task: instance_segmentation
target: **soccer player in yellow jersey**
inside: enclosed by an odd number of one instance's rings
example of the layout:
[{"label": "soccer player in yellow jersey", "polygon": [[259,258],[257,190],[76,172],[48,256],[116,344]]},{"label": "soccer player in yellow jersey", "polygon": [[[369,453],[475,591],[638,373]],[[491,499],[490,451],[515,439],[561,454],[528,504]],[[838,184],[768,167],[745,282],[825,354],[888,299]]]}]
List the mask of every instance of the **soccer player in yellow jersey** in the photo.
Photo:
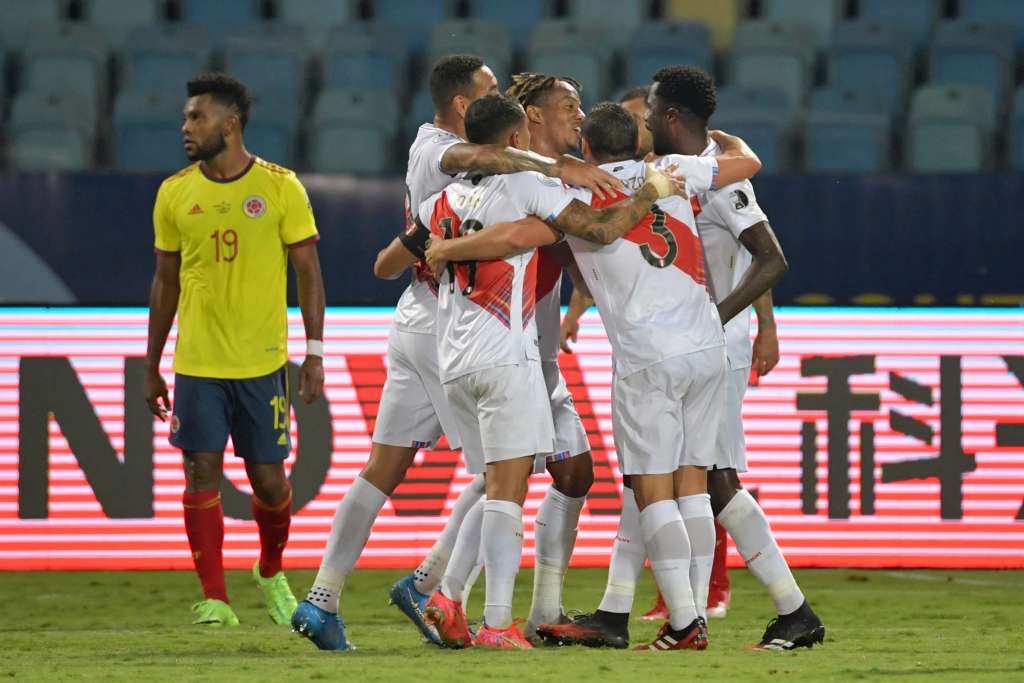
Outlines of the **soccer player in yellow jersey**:
[{"label": "soccer player in yellow jersey", "polygon": [[222,555],[224,525],[220,494],[224,449],[230,434],[237,456],[242,457],[253,489],[252,508],[259,531],[262,552],[252,571],[274,623],[287,624],[297,604],[280,566],[290,524],[292,495],[283,464],[289,453],[290,396],[287,378],[287,261],[295,270],[308,350],[299,375],[298,391],[307,404],[322,394],[324,291],[316,245],[318,234],[306,192],[294,173],[248,153],[242,141],[251,101],[243,84],[223,74],[206,74],[188,82],[182,129],[185,154],[193,164],[162,182],[154,208],[156,271],[151,290],[145,393],[151,411],[163,421],[171,407],[166,383],[159,373],[159,363],[173,319],[178,314],[178,335],[174,355],[175,389],[169,441],[183,452],[186,486],[183,499],[186,532],[205,599],[193,606],[194,624],[238,625],[225,589]]}]

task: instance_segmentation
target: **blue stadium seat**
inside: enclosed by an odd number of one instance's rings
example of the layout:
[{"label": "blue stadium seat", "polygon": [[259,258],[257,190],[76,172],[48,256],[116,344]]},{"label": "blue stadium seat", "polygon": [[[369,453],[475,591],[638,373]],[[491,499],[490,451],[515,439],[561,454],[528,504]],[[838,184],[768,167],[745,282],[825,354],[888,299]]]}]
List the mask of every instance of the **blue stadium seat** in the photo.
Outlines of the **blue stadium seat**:
[{"label": "blue stadium seat", "polygon": [[924,47],[928,41],[933,26],[940,14],[941,0],[859,0],[859,18],[874,19],[887,24],[896,25],[905,29],[913,39],[914,46],[918,48]]},{"label": "blue stadium seat", "polygon": [[499,22],[476,19],[472,20],[450,20],[434,25],[426,63],[427,73],[434,62],[445,55],[462,52],[481,56],[500,81],[504,82],[510,71],[512,60],[512,52],[507,32]]},{"label": "blue stadium seat", "polygon": [[268,97],[254,96],[249,120],[244,132],[245,145],[250,152],[264,159],[291,168],[295,163],[295,142],[298,126],[301,119],[300,113],[301,109],[295,101],[273,96]]},{"label": "blue stadium seat", "polygon": [[391,26],[378,22],[360,22],[334,28],[327,37],[327,48],[321,57],[324,86],[330,88],[375,88],[400,90],[405,82],[405,68],[407,53],[404,45],[394,39],[394,30]]},{"label": "blue stadium seat", "polygon": [[746,88],[775,88],[785,93],[793,103],[798,105],[803,102],[809,85],[814,53],[809,35],[802,27],[771,20],[753,20],[745,22],[739,26],[732,58],[730,84]]},{"label": "blue stadium seat", "polygon": [[890,148],[890,129],[889,118],[886,114],[825,111],[812,110],[808,115],[805,127],[805,169],[811,172],[834,173],[866,173],[886,170],[889,166]]},{"label": "blue stadium seat", "polygon": [[185,166],[188,162],[182,146],[181,115],[185,95],[183,86],[180,92],[170,89],[148,92],[123,92],[115,100],[113,119],[113,134],[115,166],[121,170],[144,172],[169,172]]},{"label": "blue stadium seat", "polygon": [[182,18],[184,22],[203,26],[207,31],[214,47],[221,48],[227,34],[259,19],[259,5],[257,0],[218,0],[214,2],[207,0],[181,0]]},{"label": "blue stadium seat", "polygon": [[1024,48],[1024,4],[1015,0],[959,0],[960,16],[965,19],[987,22],[998,23],[1011,29],[1014,33],[1017,48]]},{"label": "blue stadium seat", "polygon": [[39,92],[72,92],[88,99],[94,109],[107,92],[107,45],[103,36],[90,26],[78,23],[67,23],[48,28],[38,28],[33,34],[30,42],[21,52],[22,71],[21,78],[23,88]]},{"label": "blue stadium seat", "polygon": [[1015,90],[1010,116],[1010,124],[1009,139],[1011,147],[1009,157],[1010,167],[1019,171],[1024,170],[1024,86],[1020,86]]},{"label": "blue stadium seat", "polygon": [[512,2],[505,0],[470,0],[470,17],[500,22],[505,26],[509,34],[513,47],[518,50],[525,48],[530,34],[534,26],[550,14],[549,0],[519,0]]},{"label": "blue stadium seat", "polygon": [[663,66],[674,64],[688,64],[695,65],[710,71],[713,66],[713,51],[710,30],[706,24],[695,22],[661,20],[644,23],[634,34],[633,41],[626,54],[627,84],[634,85],[650,83],[654,73]]},{"label": "blue stadium seat", "polygon": [[243,82],[252,93],[272,97],[279,97],[298,104],[303,101],[307,76],[306,65],[307,61],[306,48],[301,41],[302,30],[298,29],[294,34],[281,34],[273,35],[257,32],[253,35],[230,35],[225,40],[224,69]]},{"label": "blue stadium seat", "polygon": [[314,169],[323,172],[380,173],[390,167],[394,140],[398,122],[398,108],[393,93],[387,90],[330,89],[322,91],[314,109],[311,139],[310,160]]},{"label": "blue stadium seat", "polygon": [[725,111],[716,113],[712,120],[715,127],[739,136],[745,140],[760,158],[763,164],[762,173],[771,174],[789,170],[791,163],[791,147],[792,124],[789,116],[765,111],[755,111]]},{"label": "blue stadium seat", "polygon": [[918,172],[977,172],[988,167],[991,155],[992,134],[996,121],[995,106],[988,91],[983,86],[961,85],[926,85],[918,89],[912,98],[906,144],[906,156],[910,170]]},{"label": "blue stadium seat", "polygon": [[847,88],[842,86],[825,86],[812,91],[810,100],[809,111],[817,113],[836,113],[865,114],[884,115],[888,121],[891,117],[890,113],[870,89]]},{"label": "blue stadium seat", "polygon": [[404,141],[410,144],[415,138],[418,128],[424,123],[433,122],[434,114],[434,107],[429,89],[423,89],[414,96],[408,107],[408,112],[403,129],[403,133]]},{"label": "blue stadium seat", "polygon": [[837,87],[869,90],[877,96],[891,115],[902,111],[908,84],[911,78],[913,54],[908,33],[901,27],[876,20],[841,21],[837,26],[832,50],[829,57],[829,83]]},{"label": "blue stadium seat", "polygon": [[156,24],[161,21],[160,4],[157,0],[136,0],[132,2],[124,2],[124,0],[87,0],[84,9],[84,19],[104,34],[110,45],[117,49],[125,47],[128,36],[137,28]]},{"label": "blue stadium seat", "polygon": [[570,76],[580,82],[583,88],[582,98],[587,106],[604,98],[611,84],[608,80],[611,61],[614,51],[606,37],[610,29],[599,23],[562,19],[541,21],[531,34],[527,56],[527,70],[549,74]]},{"label": "blue stadium seat", "polygon": [[309,42],[318,47],[326,47],[324,40],[331,29],[337,26],[349,23],[354,19],[354,13],[349,0],[277,0],[278,19],[290,25],[302,27],[309,37]]},{"label": "blue stadium seat", "polygon": [[762,0],[762,13],[764,17],[790,23],[803,24],[813,37],[815,45],[818,49],[827,48],[831,40],[834,26],[842,15],[842,0],[816,0],[812,2],[805,0]]},{"label": "blue stadium seat", "polygon": [[52,26],[62,19],[62,0],[0,0],[0,36],[7,45],[12,46],[22,45],[31,36],[33,31],[42,26]]},{"label": "blue stadium seat", "polygon": [[204,27],[185,24],[170,23],[137,29],[130,34],[127,45],[129,46],[124,57],[123,89],[142,91],[172,91],[184,98],[186,81],[208,67],[211,53],[208,35]]},{"label": "blue stadium seat", "polygon": [[782,91],[776,89],[760,88],[744,88],[736,86],[723,86],[718,88],[716,98],[717,104],[716,111],[728,114],[749,111],[753,111],[793,118],[801,111],[800,107],[795,105]]},{"label": "blue stadium seat", "polygon": [[13,100],[10,123],[14,127],[26,128],[32,124],[37,124],[77,130],[87,140],[92,140],[95,134],[98,115],[87,100],[72,93],[20,91]]},{"label": "blue stadium seat", "polygon": [[404,40],[406,48],[415,54],[426,48],[431,36],[430,28],[452,15],[450,0],[416,0],[411,2],[407,0],[374,0],[374,20],[395,26]]},{"label": "blue stadium seat", "polygon": [[637,28],[651,16],[652,3],[650,1],[636,0],[625,2],[621,0],[568,0],[567,16],[573,19],[600,23],[615,29],[608,33],[608,37],[616,47],[621,48],[628,44]]},{"label": "blue stadium seat", "polygon": [[987,87],[998,106],[1003,100],[1011,84],[1014,53],[1014,41],[1012,29],[1000,24],[979,22],[972,20],[940,21],[934,33],[929,61],[930,81],[936,83],[970,83]]},{"label": "blue stadium seat", "polygon": [[76,127],[66,127],[59,124],[29,123],[10,127],[10,163],[14,169],[29,171],[50,171],[55,170],[66,171],[85,170],[91,167],[91,141],[84,138]]}]

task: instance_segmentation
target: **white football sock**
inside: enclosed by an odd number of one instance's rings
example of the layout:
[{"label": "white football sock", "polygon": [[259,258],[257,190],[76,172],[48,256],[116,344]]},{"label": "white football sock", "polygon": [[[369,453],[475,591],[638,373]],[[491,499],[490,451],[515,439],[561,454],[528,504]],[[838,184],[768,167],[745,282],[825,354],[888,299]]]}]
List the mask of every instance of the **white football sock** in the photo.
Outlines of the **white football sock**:
[{"label": "white football sock", "polygon": [[803,604],[804,598],[772,534],[768,520],[760,507],[747,491],[740,489],[720,512],[718,519],[735,541],[738,550],[752,574],[766,587],[780,615],[792,613]]},{"label": "white football sock", "polygon": [[470,597],[473,587],[477,580],[483,568],[483,556],[482,547],[480,547],[476,561],[473,568],[465,582],[465,586],[462,592],[461,604],[463,605],[464,610],[468,608]]},{"label": "white football sock", "polygon": [[487,500],[484,507],[482,531],[485,571],[485,596],[484,622],[493,629],[504,629],[512,624],[512,603],[515,581],[520,565],[523,541],[522,507],[514,502],[501,500]]},{"label": "white football sock", "polygon": [[467,514],[483,495],[485,487],[483,474],[478,476],[463,489],[456,501],[451,514],[442,532],[425,558],[413,573],[415,587],[421,594],[428,595],[437,590],[453,551],[460,528]]},{"label": "white football sock", "polygon": [[640,514],[633,491],[629,488],[623,488],[623,505],[618,529],[613,546],[606,589],[599,607],[602,611],[618,613],[630,613],[632,608],[636,583],[642,571],[646,558],[646,550],[640,523]]},{"label": "white football sock", "polygon": [[478,500],[468,512],[460,528],[452,555],[439,588],[445,596],[452,600],[461,601],[468,580],[480,556],[481,540],[481,530],[485,500]]},{"label": "white football sock", "polygon": [[681,630],[690,624],[697,616],[689,577],[690,555],[690,545],[676,500],[664,500],[650,504],[640,512],[640,522],[653,573],[669,612],[669,621],[672,629]]},{"label": "white football sock", "polygon": [[346,577],[351,572],[369,537],[373,523],[387,499],[386,495],[360,476],[357,476],[336,511],[320,568],[306,599],[322,609],[336,614],[338,608],[338,601]]},{"label": "white football sock", "polygon": [[586,497],[570,498],[550,485],[536,516],[535,535],[535,563],[533,595],[529,620],[531,624],[557,623],[562,613],[561,597],[564,579],[576,540],[580,513]]},{"label": "white football sock", "polygon": [[703,493],[678,498],[677,502],[691,546],[690,580],[696,609],[699,616],[706,618],[707,600],[714,557],[715,539],[714,518],[709,494]]}]

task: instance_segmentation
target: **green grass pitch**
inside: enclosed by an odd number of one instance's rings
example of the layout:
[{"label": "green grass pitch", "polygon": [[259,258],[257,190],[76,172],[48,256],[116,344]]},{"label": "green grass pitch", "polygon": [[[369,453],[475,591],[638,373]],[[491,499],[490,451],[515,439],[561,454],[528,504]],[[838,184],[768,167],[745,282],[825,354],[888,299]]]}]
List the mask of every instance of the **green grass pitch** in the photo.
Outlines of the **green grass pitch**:
[{"label": "green grass pitch", "polygon": [[[49,572],[0,574],[0,589],[8,615],[4,625],[0,680],[78,681],[318,681],[642,681],[841,681],[860,680],[935,681],[1024,680],[1024,572],[805,570],[796,577],[828,627],[825,646],[789,653],[751,652],[744,647],[758,639],[772,612],[770,600],[746,571],[733,571],[733,604],[727,618],[710,622],[710,648],[705,652],[650,653],[558,647],[527,652],[441,651],[423,643],[415,630],[386,600],[387,587],[405,572],[361,569],[348,579],[342,612],[358,651],[349,653],[318,652],[310,643],[268,622],[258,591],[246,572],[229,572],[228,586],[242,626],[228,630],[190,626],[189,605],[199,597],[197,579],[189,572]],[[574,569],[569,572],[565,600],[567,608],[594,609],[600,598],[607,574],[603,569]],[[518,577],[516,615],[526,616],[533,572],[524,569]],[[657,626],[634,619],[630,626],[634,644],[653,637]],[[654,584],[647,573],[638,592],[637,615],[651,604]],[[301,599],[313,576],[312,571],[291,571],[291,585]],[[482,579],[471,598],[470,618],[479,617]]]}]

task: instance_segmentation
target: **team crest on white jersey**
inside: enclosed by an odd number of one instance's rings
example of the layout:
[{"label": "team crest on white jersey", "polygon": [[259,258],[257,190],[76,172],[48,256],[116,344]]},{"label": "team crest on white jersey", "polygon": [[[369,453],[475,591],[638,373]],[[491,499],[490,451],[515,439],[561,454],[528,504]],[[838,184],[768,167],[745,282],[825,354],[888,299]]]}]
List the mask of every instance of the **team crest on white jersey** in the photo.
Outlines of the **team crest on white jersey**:
[{"label": "team crest on white jersey", "polygon": [[266,201],[261,197],[257,195],[252,195],[245,199],[243,203],[243,212],[249,217],[254,219],[260,217],[265,214],[267,208]]}]

